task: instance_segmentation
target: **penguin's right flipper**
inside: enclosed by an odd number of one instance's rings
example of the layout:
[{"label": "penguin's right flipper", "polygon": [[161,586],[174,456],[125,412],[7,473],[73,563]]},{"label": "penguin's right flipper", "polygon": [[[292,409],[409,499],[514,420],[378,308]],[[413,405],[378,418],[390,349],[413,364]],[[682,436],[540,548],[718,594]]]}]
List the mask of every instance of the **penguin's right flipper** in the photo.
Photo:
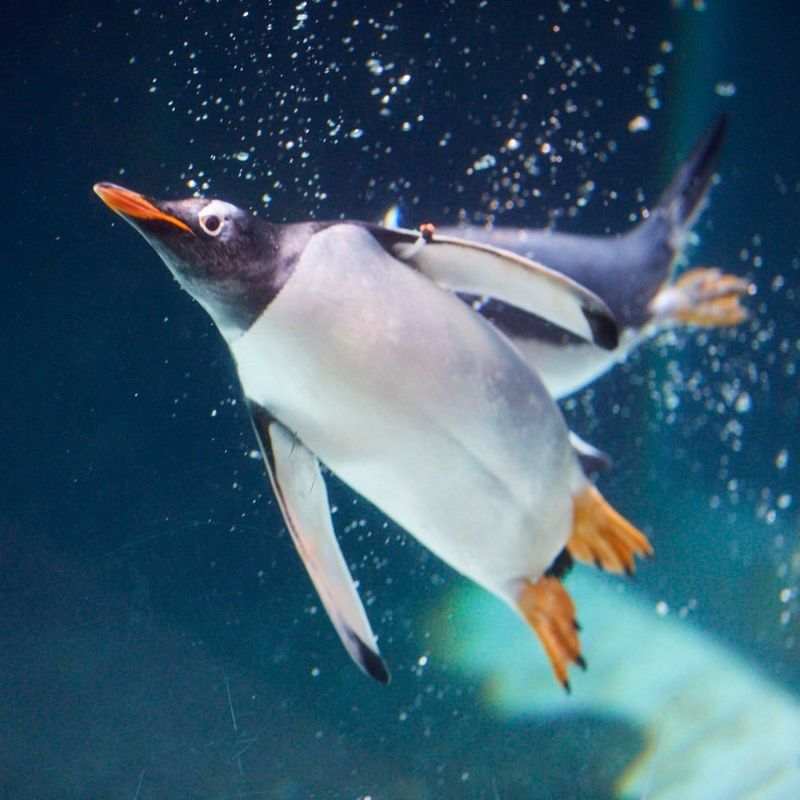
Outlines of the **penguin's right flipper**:
[{"label": "penguin's right flipper", "polygon": [[323,604],[345,647],[355,662],[366,674],[384,684],[389,682],[389,672],[379,652],[375,637],[350,572],[341,552],[332,524],[325,482],[316,457],[288,430],[258,404],[248,401],[251,417],[274,493],[293,541]]}]

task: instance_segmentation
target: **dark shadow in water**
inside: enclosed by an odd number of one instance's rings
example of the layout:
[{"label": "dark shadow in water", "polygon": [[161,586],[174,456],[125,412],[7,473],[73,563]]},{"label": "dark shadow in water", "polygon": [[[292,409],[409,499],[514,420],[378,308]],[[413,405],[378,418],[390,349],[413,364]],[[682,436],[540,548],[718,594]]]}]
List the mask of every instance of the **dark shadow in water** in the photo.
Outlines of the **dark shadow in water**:
[{"label": "dark shadow in water", "polygon": [[[0,626],[0,795],[4,798],[205,798],[264,797],[279,800],[369,796],[375,800],[425,800],[429,798],[611,798],[614,780],[643,746],[643,736],[623,721],[586,715],[562,716],[508,724],[490,717],[472,688],[445,674],[446,689],[430,698],[430,682],[400,669],[389,689],[373,685],[340,656],[338,641],[329,637],[319,660],[327,667],[317,680],[299,672],[296,658],[282,656],[280,644],[266,644],[264,636],[282,642],[281,631],[265,630],[259,643],[255,619],[244,622],[236,638],[220,637],[197,619],[182,624],[153,602],[145,571],[132,560],[111,576],[86,568],[41,536],[25,537],[6,527],[0,537],[0,563],[7,565],[0,593],[5,612]],[[416,695],[418,710],[400,716],[398,705],[414,706]]]}]

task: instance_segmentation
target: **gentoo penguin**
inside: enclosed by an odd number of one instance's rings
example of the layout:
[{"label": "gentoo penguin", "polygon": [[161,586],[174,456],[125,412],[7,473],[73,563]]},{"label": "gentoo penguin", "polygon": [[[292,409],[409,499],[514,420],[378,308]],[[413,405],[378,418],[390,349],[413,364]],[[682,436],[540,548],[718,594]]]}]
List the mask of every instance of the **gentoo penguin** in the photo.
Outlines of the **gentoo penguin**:
[{"label": "gentoo penguin", "polygon": [[312,222],[275,226],[221,200],[157,201],[106,182],[94,186],[98,196],[146,237],[179,282],[209,313],[231,350],[274,492],[290,534],[343,644],[357,664],[372,677],[385,683],[390,676],[334,533],[320,461],[448,564],[509,603],[538,634],[558,680],[568,689],[568,664],[583,665],[573,603],[560,581],[560,571],[572,557],[618,572],[634,570],[634,557],[652,554],[647,538],[611,508],[585,476],[570,442],[562,415],[540,380],[505,336],[456,296],[455,291],[486,293],[521,303],[530,314],[540,307],[552,321],[603,346],[616,347],[616,328],[603,303],[573,282],[516,256],[489,247],[448,240],[428,242],[418,233],[350,222]]},{"label": "gentoo penguin", "polygon": [[710,187],[726,127],[725,117],[720,117],[700,138],[670,184],[646,219],[622,236],[588,236],[525,228],[464,226],[436,228],[432,236],[459,237],[516,252],[571,278],[601,297],[614,314],[621,332],[618,347],[607,351],[580,340],[496,298],[469,298],[484,316],[512,339],[556,399],[567,396],[599,377],[631,352],[636,346],[665,327],[680,324],[711,327],[738,324],[747,314],[738,301],[741,296],[753,292],[749,282],[714,268],[694,268],[675,278],[675,268]]}]

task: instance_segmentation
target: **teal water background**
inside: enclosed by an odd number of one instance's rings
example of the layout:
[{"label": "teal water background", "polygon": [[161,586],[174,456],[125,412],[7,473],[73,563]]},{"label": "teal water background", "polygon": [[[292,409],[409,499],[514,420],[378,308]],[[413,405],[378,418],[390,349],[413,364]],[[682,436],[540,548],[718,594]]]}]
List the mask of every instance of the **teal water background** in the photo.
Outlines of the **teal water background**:
[{"label": "teal water background", "polygon": [[[180,197],[199,188],[280,221],[338,217],[376,219],[397,203],[408,224],[469,218],[584,232],[623,231],[657,195],[702,128],[721,110],[731,118],[720,174],[690,259],[749,276],[758,286],[749,322],[732,331],[678,334],[655,342],[565,406],[571,425],[616,459],[602,491],[650,534],[658,553],[624,594],[653,613],[673,617],[744,659],[745,668],[795,699],[800,690],[798,488],[798,276],[800,265],[796,14],[788,4],[602,3],[177,4],[7,4],[0,13],[3,160],[2,379],[0,522],[0,796],[11,798],[507,798],[620,796],[619,778],[653,733],[621,714],[575,708],[548,680],[531,678],[530,695],[556,698],[546,714],[511,715],[496,708],[482,678],[448,659],[464,629],[441,618],[458,605],[463,582],[337,481],[329,479],[337,529],[365,593],[395,680],[387,689],[371,684],[350,664],[309,585],[265,483],[226,348],[199,307],[189,302],[150,251],[90,191],[97,180],[116,181],[156,196]],[[635,689],[637,646],[624,657]],[[641,115],[650,128],[633,134],[629,123]]]}]

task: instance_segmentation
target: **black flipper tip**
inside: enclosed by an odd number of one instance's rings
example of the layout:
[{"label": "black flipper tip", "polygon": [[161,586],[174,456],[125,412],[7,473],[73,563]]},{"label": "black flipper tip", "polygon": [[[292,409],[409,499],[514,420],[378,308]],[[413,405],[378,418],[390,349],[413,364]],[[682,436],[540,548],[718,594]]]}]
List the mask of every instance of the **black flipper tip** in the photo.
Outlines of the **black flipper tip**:
[{"label": "black flipper tip", "polygon": [[367,675],[384,685],[390,683],[390,674],[387,665],[379,654],[374,650],[368,646],[357,636],[353,633],[352,637],[357,647],[357,659],[359,664]]},{"label": "black flipper tip", "polygon": [[619,329],[615,319],[605,308],[592,308],[584,306],[582,310],[591,330],[594,344],[603,349],[608,350],[613,350],[619,345]]}]

